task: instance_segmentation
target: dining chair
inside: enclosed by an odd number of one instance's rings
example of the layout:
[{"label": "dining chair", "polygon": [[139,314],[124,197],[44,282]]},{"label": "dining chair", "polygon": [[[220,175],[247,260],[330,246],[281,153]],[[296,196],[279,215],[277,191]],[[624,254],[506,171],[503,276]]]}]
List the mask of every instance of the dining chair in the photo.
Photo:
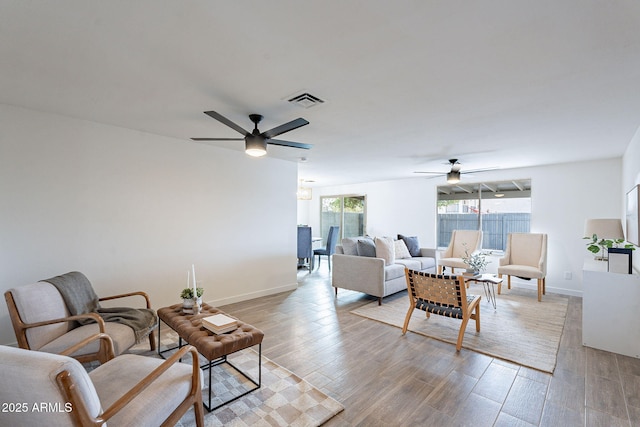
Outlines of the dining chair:
[{"label": "dining chair", "polygon": [[307,226],[298,226],[297,231],[297,250],[298,266],[307,266],[310,273],[313,268],[313,260],[312,237],[312,231],[311,227]]},{"label": "dining chair", "polygon": [[331,257],[335,252],[335,247],[337,242],[340,226],[331,226],[328,233],[326,247],[322,249],[316,249],[313,251],[314,259],[317,254],[318,258],[318,269],[320,266],[321,256],[327,256],[328,262],[329,270],[331,270]]}]

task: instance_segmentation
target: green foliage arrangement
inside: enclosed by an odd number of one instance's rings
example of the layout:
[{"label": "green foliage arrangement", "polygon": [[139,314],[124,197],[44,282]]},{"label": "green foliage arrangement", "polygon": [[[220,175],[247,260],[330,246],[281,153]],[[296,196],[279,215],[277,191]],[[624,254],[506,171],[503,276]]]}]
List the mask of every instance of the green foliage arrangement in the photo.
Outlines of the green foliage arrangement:
[{"label": "green foliage arrangement", "polygon": [[[193,299],[193,288],[184,288],[180,294],[180,298],[185,299]],[[198,298],[202,296],[204,292],[204,288],[197,288],[196,293]]]},{"label": "green foliage arrangement", "polygon": [[465,256],[462,257],[463,262],[469,266],[467,267],[475,272],[483,272],[490,261],[487,261],[485,256],[482,253],[478,252],[470,255],[466,246],[466,244],[462,244],[465,248]]},{"label": "green foliage arrangement", "polygon": [[[590,240],[587,244],[587,250],[596,255],[601,252],[603,257],[605,249],[613,248],[617,248],[626,241],[623,239],[599,239],[597,235],[594,234],[590,237],[586,237],[582,238]],[[622,248],[628,249],[635,250],[635,245],[627,243]]]}]

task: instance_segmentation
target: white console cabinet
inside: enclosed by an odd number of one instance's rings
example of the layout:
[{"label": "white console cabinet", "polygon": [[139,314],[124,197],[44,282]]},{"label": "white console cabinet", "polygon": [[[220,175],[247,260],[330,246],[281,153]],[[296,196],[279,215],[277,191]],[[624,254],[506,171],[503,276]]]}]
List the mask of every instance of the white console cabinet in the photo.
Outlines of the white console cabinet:
[{"label": "white console cabinet", "polygon": [[637,358],[640,358],[640,274],[620,274],[607,272],[607,262],[590,259],[585,260],[583,271],[583,345]]}]

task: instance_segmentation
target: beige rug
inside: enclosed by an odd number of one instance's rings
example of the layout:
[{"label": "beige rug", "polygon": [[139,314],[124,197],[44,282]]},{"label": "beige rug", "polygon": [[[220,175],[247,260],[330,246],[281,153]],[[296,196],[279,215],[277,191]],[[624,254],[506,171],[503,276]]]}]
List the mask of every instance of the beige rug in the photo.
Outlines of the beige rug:
[{"label": "beige rug", "polygon": [[[307,427],[320,426],[344,409],[342,405],[293,373],[262,355],[262,383],[260,388],[210,413],[205,412],[204,423],[206,427],[222,426],[229,427],[262,426],[292,426]],[[216,406],[219,402],[215,400],[215,396],[220,396],[227,400],[229,396],[236,396],[255,386],[224,363],[215,367],[213,372],[214,392],[212,406]],[[231,355],[227,358],[237,367],[254,379],[258,379],[257,352],[249,348]],[[177,335],[164,326],[161,340],[163,346],[175,346],[177,342]],[[130,352],[157,357],[157,353],[149,351],[148,342],[144,342],[132,348]],[[191,427],[196,425],[192,408],[181,419],[176,426]],[[204,370],[205,385],[203,391],[203,401],[208,400],[208,372]],[[207,360],[201,357],[200,364],[204,364]],[[183,360],[188,363],[191,359],[188,357]]]},{"label": "beige rug", "polygon": [[[467,294],[481,295],[481,333],[476,333],[474,320],[468,322],[462,346],[464,348],[546,372],[553,373],[556,364],[557,354],[567,312],[568,298],[560,295],[550,294],[544,295],[541,303],[537,302],[537,292],[528,290],[515,288],[506,291],[505,286],[501,295],[497,295],[497,310],[486,299],[481,284],[472,284]],[[461,320],[452,319],[444,316],[434,315],[427,319],[424,311],[414,310],[409,326],[409,331],[456,345]],[[383,299],[382,307],[375,301],[353,311],[352,313],[397,327],[402,328],[409,305],[409,299],[406,291]]]}]

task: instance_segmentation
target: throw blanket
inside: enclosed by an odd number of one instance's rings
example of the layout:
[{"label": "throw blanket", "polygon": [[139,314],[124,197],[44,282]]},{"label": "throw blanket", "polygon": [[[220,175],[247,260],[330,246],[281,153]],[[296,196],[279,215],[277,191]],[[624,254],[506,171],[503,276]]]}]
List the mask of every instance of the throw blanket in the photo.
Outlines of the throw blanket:
[{"label": "throw blanket", "polygon": [[[106,322],[117,322],[128,326],[132,328],[135,334],[137,343],[148,334],[155,326],[157,322],[157,317],[155,311],[146,308],[140,309],[125,307],[104,308],[100,307],[99,300],[90,283],[86,276],[79,272],[71,272],[48,279],[42,280],[55,286],[60,293],[71,315],[76,315],[94,312],[98,313]],[[92,319],[83,319],[77,322],[82,325],[92,323]]]}]

